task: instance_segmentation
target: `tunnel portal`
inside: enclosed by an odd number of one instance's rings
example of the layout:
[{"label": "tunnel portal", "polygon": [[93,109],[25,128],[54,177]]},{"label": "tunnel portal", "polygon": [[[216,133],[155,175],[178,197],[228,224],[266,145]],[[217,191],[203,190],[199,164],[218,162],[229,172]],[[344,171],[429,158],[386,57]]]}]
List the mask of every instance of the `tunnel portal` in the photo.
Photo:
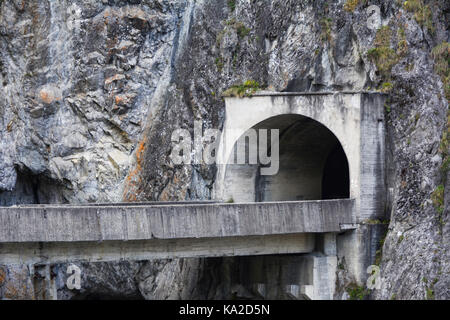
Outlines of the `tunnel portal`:
[{"label": "tunnel portal", "polygon": [[[339,141],[331,131],[319,122],[304,116],[293,114],[285,114],[272,117],[259,123],[252,128],[259,132],[258,139],[262,138],[260,129],[265,129],[269,132],[273,129],[279,129],[279,169],[276,175],[260,175],[260,164],[234,164],[228,165],[225,177],[226,188],[232,193],[228,196],[235,201],[248,201],[252,202],[313,200],[349,198],[350,191],[349,178],[349,168],[347,158]],[[247,153],[246,159],[249,160],[248,153],[252,144],[258,145],[258,141],[252,140],[250,134],[244,133],[237,142],[230,157],[235,157],[240,143],[245,144],[245,149]],[[266,140],[270,141],[270,137]]]}]

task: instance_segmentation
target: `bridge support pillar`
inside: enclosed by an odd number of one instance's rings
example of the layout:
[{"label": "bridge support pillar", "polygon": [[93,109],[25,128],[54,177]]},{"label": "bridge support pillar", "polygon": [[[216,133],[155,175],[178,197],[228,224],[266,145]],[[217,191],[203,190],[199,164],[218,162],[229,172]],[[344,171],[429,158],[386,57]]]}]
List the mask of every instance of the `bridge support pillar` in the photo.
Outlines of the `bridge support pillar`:
[{"label": "bridge support pillar", "polygon": [[309,271],[303,270],[311,275],[308,284],[300,285],[299,299],[322,300],[329,300],[333,299],[335,288],[337,264],[337,256],[336,233],[316,234],[316,252],[309,254],[304,257],[309,260]]},{"label": "bridge support pillar", "polygon": [[306,299],[315,300],[332,300],[334,295],[336,278],[337,260],[337,256],[330,256],[312,255],[310,256],[312,267],[312,284],[304,285],[300,286],[300,292],[302,296]]}]

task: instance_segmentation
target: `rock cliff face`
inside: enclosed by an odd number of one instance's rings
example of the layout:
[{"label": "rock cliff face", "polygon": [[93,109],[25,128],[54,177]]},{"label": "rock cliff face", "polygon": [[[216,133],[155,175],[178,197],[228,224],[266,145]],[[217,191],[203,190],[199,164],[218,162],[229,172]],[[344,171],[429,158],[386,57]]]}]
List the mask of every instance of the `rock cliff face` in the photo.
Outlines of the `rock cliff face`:
[{"label": "rock cliff face", "polygon": [[[379,257],[382,279],[382,288],[371,293],[371,298],[402,299],[450,298],[448,191],[448,76],[450,4],[446,1],[286,1],[262,0],[211,1],[163,0],[44,1],[2,0],[0,8],[0,206],[27,203],[60,203],[161,200],[210,199],[215,167],[198,165],[190,167],[174,166],[169,159],[172,130],[180,128],[193,129],[194,120],[201,120],[204,128],[221,128],[224,120],[224,103],[220,94],[231,85],[251,79],[270,89],[280,91],[310,91],[379,89],[391,93],[386,107],[389,154],[387,158],[389,201],[385,217],[391,221]],[[158,299],[258,297],[258,293],[241,281],[251,260],[226,258],[82,265],[87,286],[77,293],[69,292],[60,280],[59,298],[113,297]],[[28,283],[26,266],[3,266],[0,270],[0,296],[7,298],[28,297]],[[287,298],[272,274],[267,273],[274,297]],[[341,291],[345,291],[345,275],[341,275]]]}]

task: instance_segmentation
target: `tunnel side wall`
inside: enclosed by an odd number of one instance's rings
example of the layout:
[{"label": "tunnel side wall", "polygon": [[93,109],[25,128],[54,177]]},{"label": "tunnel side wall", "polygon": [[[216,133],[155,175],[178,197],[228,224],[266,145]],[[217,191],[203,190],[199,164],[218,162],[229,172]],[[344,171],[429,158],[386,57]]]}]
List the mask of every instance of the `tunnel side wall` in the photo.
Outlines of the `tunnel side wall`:
[{"label": "tunnel side wall", "polygon": [[384,108],[386,96],[379,94],[361,94],[361,101],[361,187],[360,210],[358,233],[359,255],[361,273],[358,278],[364,284],[369,275],[366,268],[376,263],[376,252],[380,247],[381,240],[384,236],[388,227],[384,222],[387,218],[386,206],[387,190],[385,180],[385,116]]},{"label": "tunnel side wall", "polygon": [[360,174],[361,186],[361,191],[360,200],[361,202],[359,223],[369,219],[373,220],[377,219],[381,220],[385,218],[386,189],[385,180],[385,135],[384,104],[385,100],[384,95],[374,94],[361,94],[361,101],[361,170]]},{"label": "tunnel side wall", "polygon": [[385,208],[386,204],[385,163],[385,131],[384,108],[386,96],[378,93],[361,93],[360,98],[360,160],[360,170],[359,174],[360,184],[359,188],[360,196],[357,200],[359,207],[356,218],[358,226],[356,230],[340,234],[337,239],[337,250],[339,263],[345,266],[347,272],[351,279],[359,285],[365,285],[368,277],[367,268],[375,263],[376,253],[380,246],[380,241],[386,230],[386,225],[382,223],[386,218]]}]

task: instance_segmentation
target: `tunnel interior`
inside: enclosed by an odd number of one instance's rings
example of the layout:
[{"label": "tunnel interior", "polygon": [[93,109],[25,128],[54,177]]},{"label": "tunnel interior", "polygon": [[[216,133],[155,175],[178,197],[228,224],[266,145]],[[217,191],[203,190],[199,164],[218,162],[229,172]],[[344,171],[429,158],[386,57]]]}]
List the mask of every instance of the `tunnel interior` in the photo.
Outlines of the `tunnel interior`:
[{"label": "tunnel interior", "polygon": [[[348,161],[340,142],[330,130],[320,123],[310,118],[298,115],[289,114],[277,116],[267,119],[253,127],[256,131],[259,140],[262,133],[259,129],[279,129],[279,171],[273,175],[261,175],[261,160],[254,164],[228,164],[225,176],[225,186],[226,198],[238,202],[288,201],[334,199],[349,198],[350,192]],[[239,149],[239,144],[245,145],[246,155],[246,160],[249,160],[248,151],[259,144],[247,132],[238,140],[230,157],[230,163],[237,160],[237,153]],[[269,156],[271,151],[269,136],[268,144]]]}]

